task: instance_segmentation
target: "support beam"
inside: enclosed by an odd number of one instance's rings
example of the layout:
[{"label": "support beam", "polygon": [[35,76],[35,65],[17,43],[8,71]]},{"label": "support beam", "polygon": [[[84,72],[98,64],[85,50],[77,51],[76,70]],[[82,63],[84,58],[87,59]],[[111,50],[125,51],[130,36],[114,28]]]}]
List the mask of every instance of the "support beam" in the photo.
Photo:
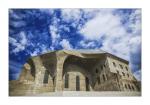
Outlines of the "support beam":
[{"label": "support beam", "polygon": [[55,86],[55,91],[63,91],[63,65],[65,61],[65,60],[67,57],[67,56],[64,52],[60,51],[62,52],[57,52],[57,57],[56,55],[57,58],[56,71]]}]

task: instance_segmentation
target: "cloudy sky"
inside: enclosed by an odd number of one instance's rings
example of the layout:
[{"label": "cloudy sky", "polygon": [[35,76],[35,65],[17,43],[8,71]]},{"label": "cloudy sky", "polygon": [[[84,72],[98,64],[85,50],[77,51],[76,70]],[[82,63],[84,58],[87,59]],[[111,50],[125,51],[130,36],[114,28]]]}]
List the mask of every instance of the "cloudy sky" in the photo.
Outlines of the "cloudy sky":
[{"label": "cloudy sky", "polygon": [[10,9],[9,12],[9,80],[13,80],[17,79],[20,73],[21,69],[23,65],[29,57],[44,53],[51,50],[70,49],[68,50],[79,49],[91,49],[95,50],[97,49],[101,49],[122,58],[127,60],[130,62],[130,66],[134,75],[135,75],[138,80],[141,80],[141,9]]}]

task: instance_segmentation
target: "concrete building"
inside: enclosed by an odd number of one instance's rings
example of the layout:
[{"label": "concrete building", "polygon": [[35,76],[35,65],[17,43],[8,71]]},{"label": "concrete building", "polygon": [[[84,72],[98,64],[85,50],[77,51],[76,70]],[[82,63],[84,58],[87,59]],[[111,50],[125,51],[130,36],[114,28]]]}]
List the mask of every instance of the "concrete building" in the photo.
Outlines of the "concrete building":
[{"label": "concrete building", "polygon": [[22,71],[18,80],[14,81],[10,81],[9,86],[9,94],[12,95],[24,95],[29,93],[32,94],[37,94],[47,92],[69,91],[141,91],[141,85],[139,81],[134,77],[129,66],[129,62],[123,59],[106,52],[101,50],[97,51],[87,50],[75,50],[77,51],[59,50],[61,51],[56,51],[48,52],[48,53],[37,56],[32,57],[28,59],[28,60],[24,65]]}]

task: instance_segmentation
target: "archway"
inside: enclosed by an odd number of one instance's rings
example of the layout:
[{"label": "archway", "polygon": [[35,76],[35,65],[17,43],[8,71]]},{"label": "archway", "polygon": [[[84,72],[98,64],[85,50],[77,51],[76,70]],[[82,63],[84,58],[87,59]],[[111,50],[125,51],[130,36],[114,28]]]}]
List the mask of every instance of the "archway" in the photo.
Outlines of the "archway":
[{"label": "archway", "polygon": [[[64,91],[90,91],[93,87],[92,82],[93,84],[92,80],[92,76],[91,78],[92,73],[92,69],[95,64],[96,64],[98,59],[92,58],[83,58],[71,55],[72,56],[67,57],[67,58],[64,63],[63,68],[63,86],[62,86]],[[64,86],[67,84],[69,86]],[[68,76],[66,76],[67,74]],[[67,77],[67,79],[65,78]]]}]

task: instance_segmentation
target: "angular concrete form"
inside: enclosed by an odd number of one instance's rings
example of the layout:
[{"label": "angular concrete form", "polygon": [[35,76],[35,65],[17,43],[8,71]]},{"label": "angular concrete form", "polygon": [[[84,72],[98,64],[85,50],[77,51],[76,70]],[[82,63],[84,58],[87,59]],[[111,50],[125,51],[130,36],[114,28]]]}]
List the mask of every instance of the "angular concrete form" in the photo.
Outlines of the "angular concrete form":
[{"label": "angular concrete form", "polygon": [[17,95],[26,95],[31,94],[29,95],[51,92],[72,91],[122,91],[126,92],[133,91],[140,92],[141,90],[141,83],[138,81],[136,79],[133,75],[130,68],[129,67],[129,62],[123,59],[106,52],[101,50],[97,51],[87,50],[79,50],[75,51],[64,50],[60,50],[58,51],[48,52],[48,53],[37,56],[32,57],[28,59],[28,60],[24,65],[22,71],[18,80],[9,82],[9,94],[10,96]]}]

